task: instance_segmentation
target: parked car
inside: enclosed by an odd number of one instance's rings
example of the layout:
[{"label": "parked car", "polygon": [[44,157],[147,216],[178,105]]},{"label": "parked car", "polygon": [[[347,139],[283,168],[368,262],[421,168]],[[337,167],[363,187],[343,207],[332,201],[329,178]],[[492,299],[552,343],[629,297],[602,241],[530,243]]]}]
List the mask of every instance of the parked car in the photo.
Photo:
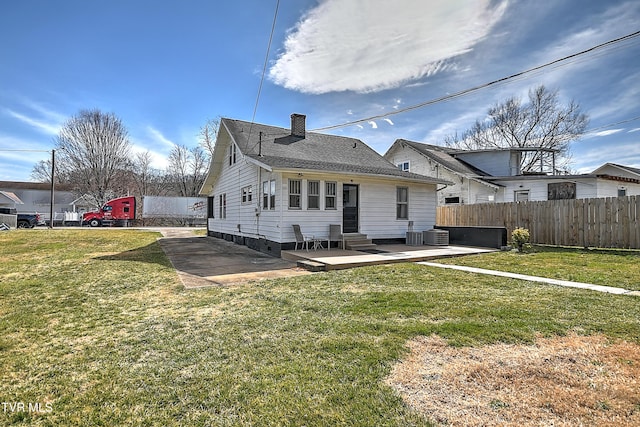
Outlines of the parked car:
[{"label": "parked car", "polygon": [[17,213],[15,208],[0,208],[0,213],[3,214],[17,215],[17,228],[34,228],[40,221],[40,215],[36,213],[35,214],[25,213]]}]

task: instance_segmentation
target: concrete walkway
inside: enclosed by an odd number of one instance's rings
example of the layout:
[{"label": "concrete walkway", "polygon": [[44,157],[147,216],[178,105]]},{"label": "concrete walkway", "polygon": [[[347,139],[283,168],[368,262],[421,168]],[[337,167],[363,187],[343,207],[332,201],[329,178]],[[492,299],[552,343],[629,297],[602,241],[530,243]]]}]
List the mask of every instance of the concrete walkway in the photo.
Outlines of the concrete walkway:
[{"label": "concrete walkway", "polygon": [[164,236],[158,240],[160,245],[176,270],[185,288],[197,288],[217,286],[235,285],[269,278],[290,277],[312,273],[298,267],[294,263],[255,251],[247,247],[223,240],[194,235],[192,229],[184,228],[147,228],[151,230],[161,232]]},{"label": "concrete walkway", "polygon": [[523,280],[548,284],[566,287],[585,289],[601,292],[623,295],[623,294],[640,296],[640,291],[631,291],[626,289],[578,282],[574,282],[562,280],[533,276],[515,273],[510,273],[473,267],[452,265],[427,262],[418,262],[418,264],[427,266],[457,270],[476,273]]},{"label": "concrete walkway", "polygon": [[381,244],[374,253],[333,248],[329,250],[325,249],[313,250],[282,251],[280,256],[284,259],[296,262],[300,265],[315,271],[325,271],[354,268],[363,266],[405,262],[414,262],[432,259],[493,252],[497,249],[456,246],[410,246],[402,244]]}]

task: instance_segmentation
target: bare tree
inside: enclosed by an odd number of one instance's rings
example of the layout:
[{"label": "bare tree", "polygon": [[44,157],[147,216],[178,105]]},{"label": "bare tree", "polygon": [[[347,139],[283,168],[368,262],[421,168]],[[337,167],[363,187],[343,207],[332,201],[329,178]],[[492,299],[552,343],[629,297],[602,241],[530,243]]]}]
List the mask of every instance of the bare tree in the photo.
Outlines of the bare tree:
[{"label": "bare tree", "polygon": [[147,149],[147,151],[136,154],[132,162],[132,175],[136,194],[140,196],[151,195],[163,195],[168,193],[167,178],[163,172],[150,166],[152,161],[151,154]]},{"label": "bare tree", "polygon": [[175,145],[171,151],[168,159],[169,163],[168,172],[170,179],[174,184],[176,188],[176,192],[181,196],[190,197],[198,196],[200,189],[203,185],[209,163],[210,156],[199,146],[190,149],[183,145]]},{"label": "bare tree", "polygon": [[567,167],[571,159],[570,142],[579,138],[583,133],[589,121],[588,116],[582,112],[580,106],[572,100],[566,106],[560,105],[557,90],[549,91],[542,85],[528,91],[528,103],[523,103],[521,99],[512,97],[501,103],[495,105],[488,110],[488,117],[482,121],[476,121],[472,128],[460,135],[451,136],[445,139],[445,144],[452,147],[467,149],[520,148],[537,148],[537,151],[522,152],[521,160],[521,172],[529,172],[538,169],[540,165],[551,166],[552,159],[551,150],[557,153],[555,165],[556,169]]},{"label": "bare tree", "polygon": [[[33,167],[30,175],[32,179],[38,182],[51,183],[51,173],[52,169],[51,164],[51,159],[46,160],[42,160],[36,163]],[[66,183],[66,178],[62,175],[60,170],[57,167],[54,174],[55,176],[55,183],[57,184]]]},{"label": "bare tree", "polygon": [[56,139],[56,164],[57,168],[73,186],[77,193],[86,195],[94,201],[99,206],[115,195],[119,195],[127,191],[128,177],[131,164],[129,159],[130,143],[127,130],[119,118],[112,113],[106,114],[98,110],[82,110],[76,115],[69,119],[63,126]]},{"label": "bare tree", "polygon": [[220,124],[220,119],[219,117],[215,119],[209,119],[205,124],[200,130],[199,137],[200,145],[207,153],[209,157],[212,157],[214,152],[215,144],[216,139]]}]

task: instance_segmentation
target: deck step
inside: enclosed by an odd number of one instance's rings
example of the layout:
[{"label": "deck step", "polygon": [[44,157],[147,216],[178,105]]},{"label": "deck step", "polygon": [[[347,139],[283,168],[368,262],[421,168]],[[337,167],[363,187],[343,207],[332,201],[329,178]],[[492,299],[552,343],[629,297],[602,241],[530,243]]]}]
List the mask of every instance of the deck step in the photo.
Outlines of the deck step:
[{"label": "deck step", "polygon": [[344,235],[344,241],[345,249],[350,250],[366,250],[375,249],[376,245],[372,243],[372,240],[367,237],[367,235],[360,233],[348,233]]},{"label": "deck step", "polygon": [[310,260],[303,260],[297,262],[297,266],[305,269],[312,272],[317,272],[326,271],[326,264]]}]

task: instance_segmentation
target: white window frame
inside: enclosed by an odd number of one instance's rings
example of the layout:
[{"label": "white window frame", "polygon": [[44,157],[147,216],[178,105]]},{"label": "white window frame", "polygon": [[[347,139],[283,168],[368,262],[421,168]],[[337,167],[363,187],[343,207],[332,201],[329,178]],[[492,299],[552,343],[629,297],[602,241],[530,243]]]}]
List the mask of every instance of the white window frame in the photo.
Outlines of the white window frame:
[{"label": "white window frame", "polygon": [[243,205],[250,204],[251,204],[252,200],[252,186],[251,185],[247,186],[246,186],[241,189],[241,201]]},{"label": "white window frame", "polygon": [[408,171],[410,170],[410,163],[409,161],[405,161],[397,164],[397,166],[400,170],[409,172]]},{"label": "white window frame", "polygon": [[[408,220],[409,216],[409,188],[404,186],[396,187],[396,220]],[[401,193],[404,189],[405,200],[401,200]],[[405,210],[405,216],[401,215],[403,205]]]},{"label": "white window frame", "polygon": [[[528,189],[526,190],[515,190],[514,193],[514,202],[522,202],[529,201],[530,199],[530,190]],[[521,200],[518,200],[522,197],[520,196],[526,196],[526,198]]]},{"label": "white window frame", "polygon": [[[316,180],[307,180],[307,210],[320,210],[320,195],[321,197],[320,181]],[[314,194],[312,191],[312,186],[317,187],[313,190],[317,191]]]},{"label": "white window frame", "polygon": [[[325,210],[337,210],[337,182],[325,182]],[[329,201],[332,200],[332,202]]]},{"label": "white window frame", "polygon": [[229,148],[229,157],[228,162],[229,160],[229,165],[235,164],[237,159],[237,149],[235,143],[231,143],[230,147]]},{"label": "white window frame", "polygon": [[[302,209],[302,179],[289,179],[288,184],[289,204],[288,209],[293,210],[298,210]],[[297,185],[297,192],[295,192],[296,188],[293,188],[292,185]],[[292,200],[297,200],[297,203],[292,203]]]},{"label": "white window frame", "polygon": [[226,206],[227,208],[226,201],[226,193],[221,193],[219,196],[219,218],[222,219],[226,219]]},{"label": "white window frame", "polygon": [[276,179],[270,180],[269,203],[270,201],[269,208],[271,210],[275,210],[276,200]]}]

